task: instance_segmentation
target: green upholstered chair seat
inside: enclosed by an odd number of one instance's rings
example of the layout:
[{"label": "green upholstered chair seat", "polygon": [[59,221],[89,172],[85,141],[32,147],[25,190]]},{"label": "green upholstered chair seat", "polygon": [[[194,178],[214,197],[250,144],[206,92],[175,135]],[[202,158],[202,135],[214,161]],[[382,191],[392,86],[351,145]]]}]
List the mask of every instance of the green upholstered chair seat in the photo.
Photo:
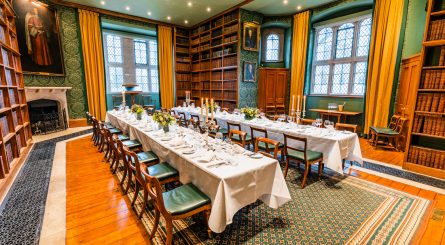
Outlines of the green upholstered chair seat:
[{"label": "green upholstered chair seat", "polygon": [[172,190],[167,192],[163,192],[163,197],[166,210],[173,215],[178,215],[186,213],[208,204],[211,202],[210,198],[208,197],[195,186],[190,183],[189,184],[183,185]]},{"label": "green upholstered chair seat", "polygon": [[177,176],[179,174],[178,171],[169,164],[167,163],[159,163],[161,164],[156,164],[147,168],[147,170],[149,174],[150,175],[162,181],[162,180],[167,179],[171,177]]},{"label": "green upholstered chair seat", "polygon": [[228,130],[223,128],[220,128],[218,132],[222,133],[223,134],[228,134]]},{"label": "green upholstered chair seat", "polygon": [[128,141],[124,141],[122,142],[124,146],[125,146],[129,148],[141,147],[142,146],[140,142],[136,140],[126,140]]},{"label": "green upholstered chair seat", "polygon": [[122,134],[120,135],[118,135],[118,139],[121,141],[125,141],[130,139],[130,137],[126,135]]},{"label": "green upholstered chair seat", "polygon": [[400,134],[399,133],[389,128],[385,128],[375,127],[372,126],[369,128],[379,134],[396,135]]},{"label": "green upholstered chair seat", "polygon": [[[263,150],[266,150],[266,143],[264,142],[259,142],[258,145],[259,148]],[[270,150],[274,150],[275,146],[272,144],[268,144],[268,146]],[[280,142],[278,146],[279,148],[280,149],[285,146],[281,143]]]},{"label": "green upholstered chair seat", "polygon": [[[233,134],[231,139],[238,141],[241,141],[240,136],[236,134]],[[252,139],[250,135],[248,134],[246,134],[245,140],[248,141],[250,141]]]},{"label": "green upholstered chair seat", "polygon": [[147,151],[143,152],[137,153],[138,159],[140,163],[147,163],[157,161],[159,160],[157,156],[154,152],[150,151]]},{"label": "green upholstered chair seat", "polygon": [[113,134],[119,134],[123,132],[119,129],[115,128],[109,128],[110,133]]},{"label": "green upholstered chair seat", "polygon": [[[323,153],[320,152],[307,150],[307,159],[308,161],[312,161],[323,158]],[[299,160],[304,161],[304,153],[299,151],[291,150],[289,149],[286,156],[289,157],[294,158]]]}]

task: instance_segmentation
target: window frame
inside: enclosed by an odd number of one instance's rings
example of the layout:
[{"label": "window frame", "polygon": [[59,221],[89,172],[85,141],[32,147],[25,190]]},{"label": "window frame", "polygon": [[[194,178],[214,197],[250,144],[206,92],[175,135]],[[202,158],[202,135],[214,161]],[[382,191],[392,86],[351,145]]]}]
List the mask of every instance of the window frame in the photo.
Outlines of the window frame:
[{"label": "window frame", "polygon": [[[284,61],[284,57],[285,41],[284,43],[285,28],[277,27],[270,27],[263,30],[262,29],[261,38],[261,61],[265,63],[283,63]],[[267,49],[266,50],[267,42],[267,37],[272,34],[274,34],[278,36],[278,59],[273,61],[268,60],[266,59]]]},{"label": "window frame", "polygon": [[[310,84],[310,95],[313,96],[340,97],[350,97],[363,98],[366,93],[366,88],[363,94],[353,94],[353,88],[356,68],[356,64],[362,62],[368,64],[369,50],[367,56],[357,56],[360,27],[360,24],[367,19],[371,17],[371,31],[372,29],[372,14],[366,14],[358,17],[349,18],[347,19],[329,24],[317,26],[314,29],[314,44],[312,52],[313,54],[312,58]],[[341,58],[336,58],[337,45],[338,39],[338,32],[341,26],[348,23],[352,23],[354,26],[353,42],[352,44],[351,57]],[[334,68],[336,64],[344,64],[346,63],[351,64],[349,75],[347,94],[336,94],[332,93],[334,74]],[[317,61],[317,53],[319,33],[323,28],[332,28],[332,34],[331,51],[330,59]],[[314,93],[315,77],[315,67],[324,65],[328,65],[329,69],[327,93],[326,94]],[[371,38],[372,32],[370,35],[370,40]],[[368,69],[368,65],[366,69]]]},{"label": "window frame", "polygon": [[[280,58],[280,49],[281,47],[280,42],[280,38],[279,34],[274,32],[269,32],[271,33],[266,34],[265,39],[265,61],[268,62],[279,62]],[[276,49],[271,47],[270,46],[270,50],[272,50],[276,51],[276,59],[271,60],[267,59],[267,53],[269,50],[268,44],[269,42],[269,37],[272,37],[270,36],[275,36],[276,38],[271,40],[272,42],[275,41],[278,43]]]}]

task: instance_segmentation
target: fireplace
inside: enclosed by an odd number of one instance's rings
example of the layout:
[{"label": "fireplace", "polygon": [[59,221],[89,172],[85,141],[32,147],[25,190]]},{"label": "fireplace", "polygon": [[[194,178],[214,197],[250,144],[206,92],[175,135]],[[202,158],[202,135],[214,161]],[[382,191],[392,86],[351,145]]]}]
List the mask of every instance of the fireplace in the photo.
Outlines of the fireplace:
[{"label": "fireplace", "polygon": [[35,134],[46,134],[67,129],[69,127],[68,120],[68,109],[67,104],[66,91],[72,87],[25,87],[26,95],[28,103],[28,107],[32,133]]}]

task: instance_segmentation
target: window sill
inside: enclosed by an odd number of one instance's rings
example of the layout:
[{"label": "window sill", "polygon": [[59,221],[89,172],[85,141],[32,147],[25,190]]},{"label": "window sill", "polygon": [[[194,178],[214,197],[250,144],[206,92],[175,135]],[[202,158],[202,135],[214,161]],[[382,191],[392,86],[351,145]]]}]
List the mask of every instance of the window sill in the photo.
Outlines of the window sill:
[{"label": "window sill", "polygon": [[360,99],[364,99],[364,96],[354,95],[340,95],[342,96],[334,95],[322,95],[314,94],[310,94],[306,96],[311,97],[317,97],[334,98],[347,98]]}]

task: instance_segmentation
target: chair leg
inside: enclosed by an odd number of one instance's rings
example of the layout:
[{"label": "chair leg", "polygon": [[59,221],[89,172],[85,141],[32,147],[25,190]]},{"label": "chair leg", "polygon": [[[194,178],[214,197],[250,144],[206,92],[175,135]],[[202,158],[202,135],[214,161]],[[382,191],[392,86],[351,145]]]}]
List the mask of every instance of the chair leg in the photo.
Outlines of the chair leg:
[{"label": "chair leg", "polygon": [[285,167],[284,178],[286,178],[289,166],[289,158],[286,157],[286,162]]},{"label": "chair leg", "polygon": [[143,202],[140,213],[139,212],[138,219],[141,219],[147,204],[148,198],[148,193],[146,189],[147,188],[143,188]]},{"label": "chair leg", "polygon": [[321,162],[319,162],[318,169],[318,180],[321,180],[321,176],[323,171],[323,165],[325,165]]},{"label": "chair leg", "polygon": [[127,185],[125,189],[124,194],[127,194],[131,185],[132,177],[132,171],[129,169],[127,169],[128,174],[128,178]]},{"label": "chair leg", "polygon": [[310,170],[310,164],[308,163],[305,164],[305,169],[304,176],[301,186],[302,190],[303,189],[307,180],[307,177]]},{"label": "chair leg", "polygon": [[115,158],[115,162],[116,160],[114,168],[112,172],[114,174],[115,174],[119,167],[120,160],[118,155],[115,153],[114,152]]},{"label": "chair leg", "polygon": [[137,197],[139,193],[139,184],[136,180],[135,185],[135,189],[134,196],[131,203],[131,205],[133,208],[136,201]]},{"label": "chair leg", "polygon": [[205,223],[207,227],[208,237],[211,238],[212,238],[212,232],[209,227],[209,222],[210,210],[205,210],[203,213]]},{"label": "chair leg", "polygon": [[173,232],[173,227],[172,220],[166,219],[166,232],[167,234],[166,245],[170,245],[172,244]]},{"label": "chair leg", "polygon": [[124,172],[121,180],[119,184],[122,186],[123,186],[125,179],[127,175],[127,170],[128,172],[127,168],[124,167]]},{"label": "chair leg", "polygon": [[155,218],[153,227],[151,232],[150,235],[149,239],[152,240],[157,230],[160,218],[160,210],[159,212],[156,208],[155,210]]},{"label": "chair leg", "polygon": [[345,167],[346,159],[343,159],[342,162],[342,169],[346,168]]}]

